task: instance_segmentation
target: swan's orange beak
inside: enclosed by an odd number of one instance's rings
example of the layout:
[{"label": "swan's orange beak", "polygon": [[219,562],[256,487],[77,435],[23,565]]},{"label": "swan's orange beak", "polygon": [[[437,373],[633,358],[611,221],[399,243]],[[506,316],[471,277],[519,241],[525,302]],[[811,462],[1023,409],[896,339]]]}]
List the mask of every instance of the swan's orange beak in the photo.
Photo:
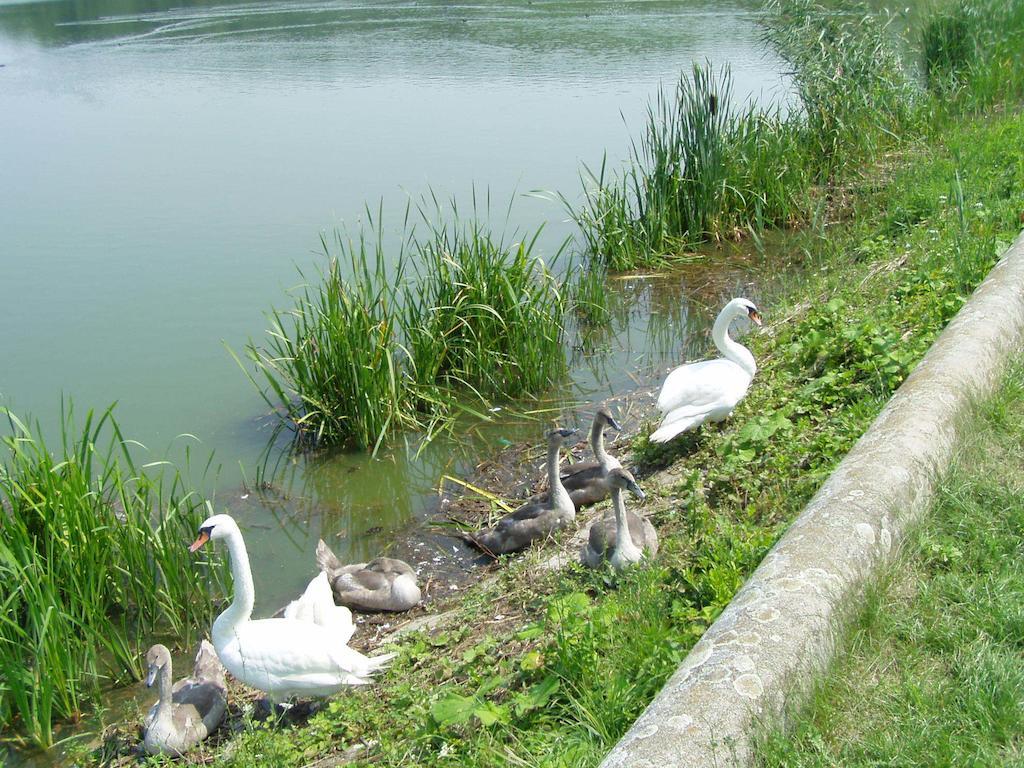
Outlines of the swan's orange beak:
[{"label": "swan's orange beak", "polygon": [[189,547],[189,552],[193,553],[205,544],[210,539],[208,532],[204,530],[201,530],[196,539]]},{"label": "swan's orange beak", "polygon": [[763,326],[762,325],[762,319],[760,313],[756,310],[752,309],[748,311],[748,315],[751,321],[759,327]]}]

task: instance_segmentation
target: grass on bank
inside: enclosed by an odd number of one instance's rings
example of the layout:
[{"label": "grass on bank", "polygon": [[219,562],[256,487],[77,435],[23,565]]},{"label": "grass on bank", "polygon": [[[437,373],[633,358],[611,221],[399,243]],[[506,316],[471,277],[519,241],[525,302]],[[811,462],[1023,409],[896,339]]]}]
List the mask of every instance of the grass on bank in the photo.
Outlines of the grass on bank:
[{"label": "grass on bank", "polygon": [[1024,628],[1024,440],[1024,367],[1015,367],[998,394],[972,423],[970,440],[940,490],[933,509],[910,536],[899,561],[883,584],[874,587],[848,636],[829,675],[816,686],[805,712],[793,712],[789,728],[767,731],[758,748],[758,765],[804,768],[815,766],[981,766],[1020,765],[1024,756],[1024,665],[1020,649]]},{"label": "grass on bank", "polygon": [[250,343],[245,351],[257,370],[257,387],[304,447],[350,443],[362,447],[375,447],[390,430],[419,429],[429,432],[464,409],[479,411],[481,403],[541,393],[565,373],[564,317],[570,306],[569,295],[577,297],[576,305],[591,309],[600,307],[592,285],[579,274],[573,283],[561,283],[536,252],[540,228],[524,239],[513,243],[489,230],[475,206],[470,218],[461,218],[454,200],[448,209],[435,198],[430,206],[419,208],[421,234],[406,220],[402,243],[395,253],[387,253],[381,215],[369,216],[369,227],[354,240],[337,235],[334,244],[322,243],[328,267],[313,284],[302,288],[291,311],[272,311],[266,346]]},{"label": "grass on bank", "polygon": [[[536,571],[540,551],[505,559],[492,582],[471,589],[444,630],[403,639],[400,658],[377,685],[336,696],[304,726],[276,728],[252,722],[224,748],[198,753],[196,761],[221,767],[299,766],[354,745],[369,745],[355,765],[592,766],[610,749],[868,424],[1016,234],[1024,207],[1024,120],[1013,103],[978,118],[938,108],[928,141],[918,141],[844,189],[844,219],[826,228],[810,228],[794,235],[793,260],[803,266],[804,281],[789,285],[787,296],[770,308],[768,332],[747,337],[761,368],[749,395],[729,421],[659,449],[638,438],[632,458],[646,470],[642,482],[651,497],[644,511],[659,528],[663,546],[656,563],[618,578],[573,567],[556,574]],[[670,472],[649,474],[662,465]]]},{"label": "grass on bank", "polygon": [[55,452],[46,445],[37,426],[29,426],[7,411],[1,412],[10,424],[10,436],[2,438],[3,458],[0,462],[0,581],[3,585],[3,610],[0,614],[0,726],[44,747],[51,745],[57,721],[77,718],[107,684],[141,677],[143,653],[158,632],[189,641],[211,620],[212,608],[206,584],[220,572],[197,565],[185,546],[208,510],[202,500],[186,490],[178,473],[153,476],[138,468],[110,410],[97,415],[90,412],[78,429],[70,409],[62,415],[61,443]]},{"label": "grass on bank", "polygon": [[[580,228],[587,254],[612,270],[627,270],[668,261],[702,242],[737,237],[771,227],[809,223],[831,204],[836,188],[855,180],[865,164],[924,137],[934,124],[933,110],[975,110],[1024,97],[1024,13],[1021,3],[996,0],[963,0],[940,8],[925,21],[919,39],[900,46],[888,18],[857,4],[828,8],[808,0],[773,0],[767,7],[765,43],[788,63],[798,98],[796,107],[783,116],[777,107],[732,104],[730,70],[715,71],[709,61],[684,74],[673,91],[661,91],[648,111],[646,124],[625,168],[619,174],[602,165],[599,174],[588,174],[584,205],[569,209]],[[902,61],[898,49],[918,51],[917,60]],[[928,98],[917,84],[922,79],[937,99]]]}]

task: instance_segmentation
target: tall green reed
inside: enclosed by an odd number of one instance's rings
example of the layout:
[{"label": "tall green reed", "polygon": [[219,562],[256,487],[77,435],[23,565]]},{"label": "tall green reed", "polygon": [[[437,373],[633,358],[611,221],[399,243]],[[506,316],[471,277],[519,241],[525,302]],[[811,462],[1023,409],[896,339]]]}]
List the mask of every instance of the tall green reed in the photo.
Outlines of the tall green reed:
[{"label": "tall green reed", "polygon": [[960,0],[950,6],[939,8],[922,28],[922,61],[928,84],[947,108],[956,109],[981,110],[996,104],[1024,100],[1024,2],[1020,0]]},{"label": "tall green reed", "polygon": [[967,5],[960,4],[937,12],[924,23],[921,36],[922,55],[926,84],[931,90],[943,90],[956,87],[974,60],[976,41]]},{"label": "tall green reed", "polygon": [[258,374],[251,377],[284,424],[294,430],[302,446],[322,446],[348,443],[376,449],[387,434],[400,429],[443,430],[462,412],[481,412],[472,404],[542,392],[566,372],[563,318],[568,302],[561,282],[536,252],[540,228],[521,240],[510,241],[492,231],[486,222],[490,210],[478,211],[474,193],[473,216],[463,219],[454,200],[442,204],[434,195],[404,217],[401,244],[389,259],[379,213],[369,235],[354,241],[337,237],[333,249],[324,241],[324,253],[330,265],[315,287],[305,286],[291,311],[272,311],[266,346],[249,343],[246,351]]},{"label": "tall green reed", "polygon": [[623,173],[615,175],[603,163],[598,174],[587,172],[584,203],[580,206],[566,205],[580,228],[585,249],[593,257],[615,272],[664,262],[705,241],[734,237],[749,227],[787,223],[803,214],[809,178],[797,120],[782,117],[777,110],[762,111],[749,104],[738,108],[733,103],[731,74],[728,67],[715,71],[710,64],[694,64],[691,74],[682,76],[673,91],[660,90],[649,108],[642,138],[632,145],[629,162]]},{"label": "tall green reed", "polygon": [[186,489],[180,474],[164,469],[154,476],[137,467],[110,409],[98,415],[90,411],[78,431],[71,408],[62,411],[60,446],[55,454],[48,448],[37,425],[31,427],[4,409],[11,433],[1,441],[6,455],[0,465],[0,503],[5,521],[0,536],[0,581],[5,585],[4,610],[0,616],[0,721],[40,746],[50,746],[56,721],[79,716],[87,702],[95,701],[104,683],[141,675],[141,654],[156,634],[191,641],[213,615],[206,581],[220,578],[219,569],[196,565],[186,549],[187,542],[209,510],[203,500]]},{"label": "tall green reed", "polygon": [[295,297],[296,304],[290,311],[271,310],[267,345],[248,344],[246,351],[266,385],[258,387],[269,405],[294,429],[298,440],[305,445],[334,444],[354,436],[361,446],[372,445],[389,429],[418,426],[417,414],[408,407],[410,381],[404,366],[403,335],[400,313],[407,261],[404,246],[390,262],[385,252],[381,216],[375,216],[368,215],[372,239],[362,233],[355,240],[336,235],[333,247],[322,236],[321,243],[328,265],[313,285],[307,284]]},{"label": "tall green reed", "polygon": [[567,305],[558,280],[545,263],[533,255],[541,227],[527,240],[509,244],[494,236],[475,215],[469,223],[428,220],[429,236],[418,246],[419,281],[407,287],[404,324],[414,377],[424,387],[468,388],[484,400],[495,397],[509,398],[544,391],[565,372],[562,317]]},{"label": "tall green reed", "polygon": [[683,76],[673,92],[660,91],[649,108],[642,139],[633,145],[625,171],[613,174],[603,163],[599,174],[585,173],[585,203],[567,208],[580,227],[586,251],[614,271],[656,265],[706,241],[741,236],[746,232],[804,221],[813,211],[814,186],[831,182],[897,140],[912,118],[914,93],[896,51],[897,46],[888,24],[876,15],[860,10],[853,14],[832,12],[807,0],[777,0],[768,7],[766,40],[789,64],[799,100],[798,109],[783,114],[780,108],[733,104],[729,68],[715,71],[710,64],[695,65],[689,76]]},{"label": "tall green reed", "polygon": [[859,4],[852,4],[838,11],[818,4],[811,0],[773,0],[768,7],[765,37],[770,46],[791,65],[791,73],[802,109],[808,147],[816,164],[818,179],[825,180],[873,157],[907,127],[911,117],[915,92],[898,53],[898,39],[890,24],[891,19]]}]

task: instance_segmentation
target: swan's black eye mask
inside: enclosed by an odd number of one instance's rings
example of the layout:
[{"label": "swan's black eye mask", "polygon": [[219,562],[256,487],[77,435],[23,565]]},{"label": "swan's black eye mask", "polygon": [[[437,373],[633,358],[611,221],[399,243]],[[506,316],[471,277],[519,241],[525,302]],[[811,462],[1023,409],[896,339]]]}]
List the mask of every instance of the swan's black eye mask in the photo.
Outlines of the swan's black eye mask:
[{"label": "swan's black eye mask", "polygon": [[214,526],[207,526],[200,529],[197,538],[189,547],[189,552],[194,552],[204,545],[205,543],[209,541]]}]

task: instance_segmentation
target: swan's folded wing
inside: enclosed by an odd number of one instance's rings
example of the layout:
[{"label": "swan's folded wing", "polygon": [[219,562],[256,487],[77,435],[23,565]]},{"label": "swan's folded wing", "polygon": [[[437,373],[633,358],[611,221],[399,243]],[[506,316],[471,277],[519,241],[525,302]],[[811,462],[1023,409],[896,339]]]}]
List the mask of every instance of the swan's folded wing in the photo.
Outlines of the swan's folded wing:
[{"label": "swan's folded wing", "polygon": [[309,583],[301,596],[287,605],[283,613],[284,618],[305,621],[316,622],[320,614],[335,607],[332,590],[326,572],[321,570]]},{"label": "swan's folded wing", "polygon": [[225,685],[225,671],[217,656],[214,648],[208,640],[202,639],[195,659],[192,678],[200,682],[211,682],[223,689]]},{"label": "swan's folded wing", "polygon": [[205,720],[211,712],[214,716],[223,714],[226,704],[226,693],[224,687],[211,682],[204,682],[198,683],[193,681],[174,698],[174,703],[181,706],[175,707],[175,720],[179,713],[191,711],[193,719]]},{"label": "swan's folded wing", "polygon": [[681,366],[673,370],[666,379],[658,398],[658,408],[664,413],[685,408],[690,416],[708,411],[737,394],[737,403],[749,384],[750,378],[742,368],[729,360],[720,358]]},{"label": "swan's folded wing", "polygon": [[243,664],[250,664],[267,674],[283,678],[292,678],[309,675],[350,673],[361,676],[366,671],[362,668],[369,659],[340,642],[330,630],[312,623],[287,619],[266,619],[248,622],[237,631],[238,645]]},{"label": "swan's folded wing", "polygon": [[364,569],[353,573],[345,573],[337,580],[336,585],[341,588],[348,589],[354,589],[374,591],[381,590],[387,590],[390,585],[390,580],[386,574],[376,571]]},{"label": "swan's folded wing", "polygon": [[592,551],[601,557],[606,557],[615,549],[617,534],[615,517],[606,516],[595,521],[591,526],[588,532],[588,542]]},{"label": "swan's folded wing", "polygon": [[399,559],[380,556],[368,562],[365,566],[366,570],[379,572],[379,573],[416,575],[415,571],[409,564],[404,561]]},{"label": "swan's folded wing", "polygon": [[494,528],[497,530],[503,530],[516,525],[536,518],[540,516],[548,510],[546,506],[537,499],[532,499],[510,513],[501,518]]},{"label": "swan's folded wing", "polygon": [[590,460],[586,461],[579,461],[562,467],[560,473],[560,478],[564,481],[568,479],[596,472],[600,475],[601,469],[600,463],[595,460]]}]

